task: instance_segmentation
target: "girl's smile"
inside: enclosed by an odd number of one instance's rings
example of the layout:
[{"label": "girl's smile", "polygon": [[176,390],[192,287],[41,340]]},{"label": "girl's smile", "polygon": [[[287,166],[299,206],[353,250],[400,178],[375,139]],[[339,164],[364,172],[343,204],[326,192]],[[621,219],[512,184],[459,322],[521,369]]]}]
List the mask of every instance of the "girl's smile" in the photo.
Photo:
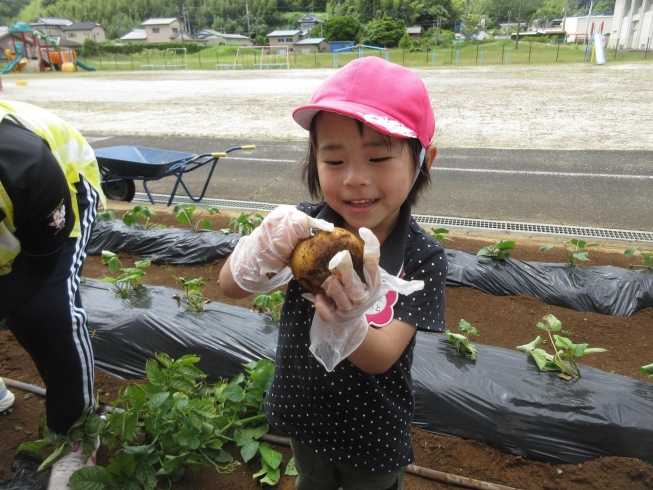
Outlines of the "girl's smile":
[{"label": "girl's smile", "polygon": [[411,153],[402,140],[384,135],[352,118],[331,112],[321,112],[315,125],[317,140],[317,167],[320,187],[325,200],[345,221],[344,227],[355,233],[363,226],[371,229],[380,241],[384,240],[395,226],[401,205],[405,202],[412,185],[414,165]]}]

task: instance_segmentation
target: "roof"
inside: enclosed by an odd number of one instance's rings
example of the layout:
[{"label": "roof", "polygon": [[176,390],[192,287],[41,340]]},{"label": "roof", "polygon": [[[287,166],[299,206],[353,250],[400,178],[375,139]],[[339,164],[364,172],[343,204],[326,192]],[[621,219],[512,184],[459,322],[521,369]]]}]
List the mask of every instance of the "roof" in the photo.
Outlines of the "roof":
[{"label": "roof", "polygon": [[247,36],[242,35],[238,34],[221,33],[212,29],[203,29],[196,33],[199,38],[203,39],[209,37],[219,37],[227,39],[251,39]]},{"label": "roof", "polygon": [[180,31],[170,36],[170,39],[178,40],[181,41],[183,35],[183,40],[186,41],[194,41],[198,39],[194,36],[185,32],[183,32],[183,33]]},{"label": "roof", "polygon": [[79,30],[91,30],[95,27],[101,25],[94,22],[83,22],[79,23],[76,23],[68,25],[62,28],[62,31]]},{"label": "roof", "polygon": [[305,15],[296,22],[301,23],[314,23],[316,24],[321,23],[325,23],[325,21],[315,16],[308,14],[306,15]]},{"label": "roof", "polygon": [[145,40],[147,39],[147,35],[145,29],[133,29],[133,30],[129,32],[120,38],[122,40]]},{"label": "roof", "polygon": [[266,35],[269,37],[272,36],[293,36],[300,33],[302,31],[298,30],[288,30],[284,31],[278,30],[280,31],[274,31]]},{"label": "roof", "polygon": [[28,24],[33,25],[45,25],[66,26],[73,23],[69,19],[63,18],[38,17],[38,19]]},{"label": "roof", "polygon": [[295,45],[317,45],[321,43],[326,39],[324,38],[308,38],[292,43]]},{"label": "roof", "polygon": [[176,18],[152,18],[147,20],[140,25],[145,26],[164,25],[168,25],[179,20]]}]

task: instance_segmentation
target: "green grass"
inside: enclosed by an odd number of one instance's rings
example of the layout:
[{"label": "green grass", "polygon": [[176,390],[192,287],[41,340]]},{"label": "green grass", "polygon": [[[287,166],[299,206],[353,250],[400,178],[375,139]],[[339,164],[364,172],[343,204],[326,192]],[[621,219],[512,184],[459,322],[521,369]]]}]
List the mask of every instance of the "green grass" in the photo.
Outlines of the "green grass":
[{"label": "green grass", "polygon": [[[448,48],[438,47],[431,51],[419,51],[413,52],[396,49],[389,50],[389,60],[412,68],[448,66],[471,66],[486,65],[517,64],[522,65],[536,65],[560,63],[583,63],[585,58],[585,46],[581,45],[520,41],[519,49],[515,49],[515,41],[502,41],[484,42],[479,44],[461,43]],[[190,70],[224,70],[236,63],[242,65],[242,69],[253,69],[256,64],[277,64],[286,63],[286,56],[277,54],[263,55],[262,60],[260,50],[252,49],[241,49],[237,56],[237,48],[232,46],[215,46],[192,55],[187,55],[185,59],[181,56],[166,56],[164,51],[150,50],[143,54],[127,55],[109,55],[89,57],[79,56],[80,61],[103,71],[152,69],[143,65],[153,65],[156,70],[165,70],[183,69],[183,64]],[[334,53],[304,54],[296,53],[290,56],[290,68],[334,68]],[[608,63],[616,61],[623,62],[649,60],[653,60],[653,53],[635,52],[620,52],[615,55],[614,50],[607,50],[606,59]],[[357,49],[352,53],[338,53],[338,66],[341,67],[357,57]],[[365,56],[385,56],[385,51],[365,50]]]}]

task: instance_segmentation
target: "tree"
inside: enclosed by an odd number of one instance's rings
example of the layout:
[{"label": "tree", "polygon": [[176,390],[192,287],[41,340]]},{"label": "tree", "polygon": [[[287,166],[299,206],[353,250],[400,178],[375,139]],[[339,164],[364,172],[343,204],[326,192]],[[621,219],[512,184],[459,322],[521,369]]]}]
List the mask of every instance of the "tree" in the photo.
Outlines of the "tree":
[{"label": "tree", "polygon": [[396,47],[406,31],[406,26],[404,21],[402,20],[395,21],[387,17],[383,17],[382,19],[371,21],[368,23],[363,42],[371,45],[387,47],[387,48]]},{"label": "tree", "polygon": [[357,41],[362,27],[360,22],[348,16],[340,16],[338,17],[334,17],[326,21],[324,29],[324,33],[326,41],[350,40]]}]

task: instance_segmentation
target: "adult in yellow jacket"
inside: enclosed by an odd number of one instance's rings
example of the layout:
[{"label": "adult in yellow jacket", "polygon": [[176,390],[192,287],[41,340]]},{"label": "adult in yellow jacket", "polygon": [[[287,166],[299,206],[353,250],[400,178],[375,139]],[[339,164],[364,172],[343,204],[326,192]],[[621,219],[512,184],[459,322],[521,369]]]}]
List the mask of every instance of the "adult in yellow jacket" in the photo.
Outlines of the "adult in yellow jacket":
[{"label": "adult in yellow jacket", "polygon": [[[64,435],[87,407],[93,405],[94,362],[87,321],[79,290],[80,275],[97,210],[98,200],[104,200],[100,185],[100,174],[93,151],[79,132],[53,114],[30,104],[0,100],[0,320],[4,319],[16,338],[33,359],[46,386],[46,417],[48,428]],[[54,466],[48,489],[65,490],[71,474],[86,463],[77,447]]]}]

